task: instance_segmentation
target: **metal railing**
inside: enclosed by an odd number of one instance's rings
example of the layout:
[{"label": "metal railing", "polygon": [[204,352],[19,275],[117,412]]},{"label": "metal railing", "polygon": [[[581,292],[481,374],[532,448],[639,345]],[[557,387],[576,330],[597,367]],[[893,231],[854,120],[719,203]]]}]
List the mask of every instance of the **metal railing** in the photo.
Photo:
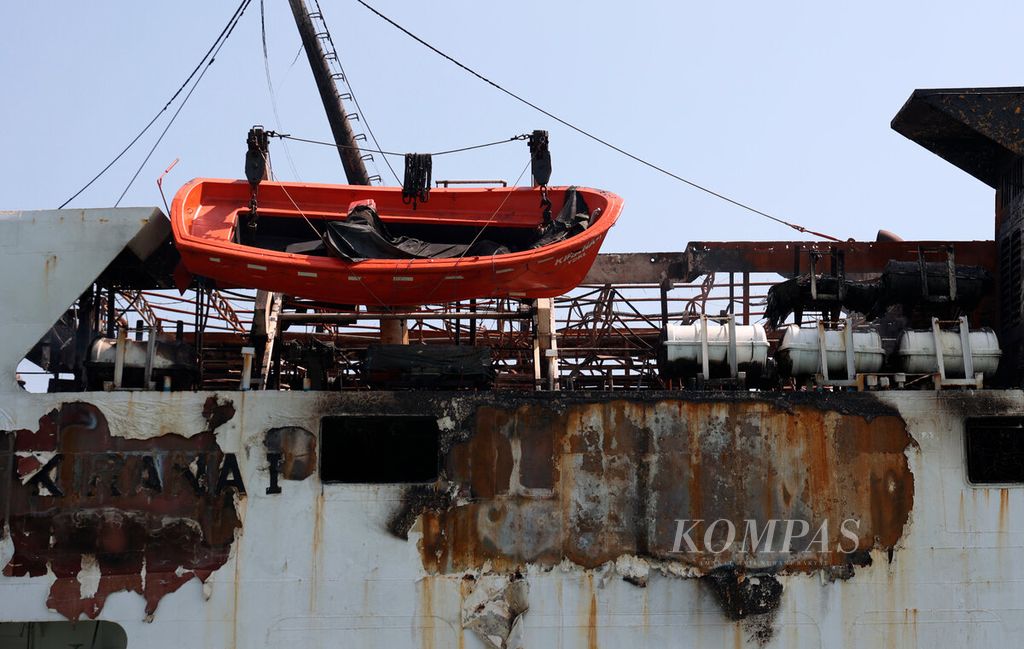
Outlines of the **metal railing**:
[{"label": "metal railing", "polygon": [[[740,323],[755,322],[763,317],[765,296],[771,277],[746,278],[745,286],[750,295],[740,295],[738,282],[729,283],[727,273],[700,278],[698,282],[676,285],[663,296],[659,284],[619,284],[585,285],[553,300],[559,388],[570,390],[636,390],[666,387],[658,373],[658,354],[662,341],[661,321],[689,323],[703,315],[718,316],[732,312]],[[535,350],[536,327],[534,302],[503,298],[488,298],[403,309],[384,313],[358,308],[346,308],[286,298],[279,319],[278,345],[300,349],[320,345],[321,352],[330,355],[330,384],[337,389],[366,389],[358,367],[367,347],[381,341],[381,321],[405,320],[410,344],[482,345],[490,349],[496,373],[496,388],[535,390],[538,386]],[[208,387],[237,385],[242,373],[242,348],[253,345],[253,320],[264,316],[258,309],[254,289],[192,291],[152,290],[116,293],[118,328],[142,321],[159,332],[182,331],[184,340],[196,346],[202,373],[200,385]],[[278,379],[269,386],[302,385],[307,371],[299,361],[280,359]]]}]

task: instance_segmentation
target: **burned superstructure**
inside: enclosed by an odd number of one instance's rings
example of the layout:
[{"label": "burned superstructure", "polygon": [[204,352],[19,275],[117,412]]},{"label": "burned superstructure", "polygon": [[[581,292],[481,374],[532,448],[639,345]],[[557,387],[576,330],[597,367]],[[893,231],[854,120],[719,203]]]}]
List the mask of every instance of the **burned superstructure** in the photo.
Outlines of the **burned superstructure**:
[{"label": "burned superstructure", "polygon": [[[675,252],[600,255],[582,287],[555,299],[482,298],[456,303],[385,309],[333,304],[225,287],[183,274],[159,209],[0,213],[0,269],[4,275],[0,342],[0,642],[18,646],[226,646],[337,645],[509,647],[720,646],[990,646],[1014,636],[1021,570],[1007,558],[1024,516],[1024,466],[1019,462],[1024,404],[1017,367],[1020,253],[1013,246],[1017,205],[999,184],[995,241],[699,242]],[[1020,167],[1020,154],[1000,126],[1024,105],[1024,90],[916,91],[893,126],[989,183]],[[24,391],[13,379],[23,357],[37,364],[48,380],[46,393]]]}]

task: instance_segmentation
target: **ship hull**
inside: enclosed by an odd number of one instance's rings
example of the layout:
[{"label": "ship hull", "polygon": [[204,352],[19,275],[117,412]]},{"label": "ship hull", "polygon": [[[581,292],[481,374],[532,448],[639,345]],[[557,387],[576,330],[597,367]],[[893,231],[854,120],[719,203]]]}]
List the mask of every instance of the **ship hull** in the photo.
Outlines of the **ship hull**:
[{"label": "ship hull", "polygon": [[[827,395],[718,396],[687,393],[536,395],[429,393],[82,393],[74,396],[17,394],[4,397],[1,456],[9,474],[0,507],[8,522],[0,547],[0,624],[94,618],[119,624],[132,646],[328,647],[333,646],[443,647],[448,646],[615,647],[621,646],[990,647],[1019,635],[1020,569],[1012,559],[1024,506],[1019,488],[974,486],[966,480],[963,425],[968,418],[1024,411],[1024,392],[936,393],[923,391],[831,397]],[[435,422],[441,459],[436,478],[415,485],[326,482],[320,472],[338,470],[337,420],[359,416]],[[739,547],[751,524],[761,534],[772,524],[776,548]],[[139,536],[113,534],[154,516],[165,522],[139,526]],[[407,467],[397,446],[375,459]],[[177,531],[167,520],[192,521]]]}]

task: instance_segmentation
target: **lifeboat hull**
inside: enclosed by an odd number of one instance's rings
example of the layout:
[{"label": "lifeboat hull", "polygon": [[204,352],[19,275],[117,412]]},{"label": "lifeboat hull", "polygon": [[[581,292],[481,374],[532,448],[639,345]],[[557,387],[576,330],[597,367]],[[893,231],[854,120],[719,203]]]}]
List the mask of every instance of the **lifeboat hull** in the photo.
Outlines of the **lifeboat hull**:
[{"label": "lifeboat hull", "polygon": [[[621,213],[622,198],[601,190],[575,188],[595,217],[583,232],[543,247],[502,254],[453,258],[371,259],[352,262],[333,256],[296,253],[239,243],[248,213],[249,183],[238,180],[194,179],[178,190],[171,208],[171,222],[177,248],[188,271],[214,280],[219,287],[255,288],[331,303],[376,306],[416,305],[479,298],[532,298],[560,296],[578,285],[587,274],[608,231]],[[442,188],[431,190],[428,202],[414,206],[402,202],[401,188],[264,182],[259,187],[259,216],[256,229],[264,227],[288,234],[275,240],[278,247],[295,238],[315,239],[325,221],[344,221],[350,204],[372,200],[388,228],[411,228],[418,232],[446,233],[463,237],[536,232],[543,224],[539,188]],[[549,188],[554,214],[558,214],[566,188]]]}]

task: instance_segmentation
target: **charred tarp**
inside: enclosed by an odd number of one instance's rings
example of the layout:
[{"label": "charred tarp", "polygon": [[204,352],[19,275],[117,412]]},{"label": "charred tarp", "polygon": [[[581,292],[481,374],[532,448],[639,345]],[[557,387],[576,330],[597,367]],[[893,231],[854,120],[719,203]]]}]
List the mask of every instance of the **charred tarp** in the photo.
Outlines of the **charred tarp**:
[{"label": "charred tarp", "polygon": [[[824,572],[831,578],[848,578],[856,565],[870,564],[870,550],[894,551],[902,536],[913,505],[914,483],[906,453],[916,446],[899,414],[869,394],[761,396],[753,395],[690,395],[685,398],[661,396],[540,399],[499,396],[479,405],[461,424],[468,437],[451,445],[443,460],[447,479],[435,487],[439,497],[431,499],[424,489],[410,490],[410,501],[395,513],[420,513],[420,547],[424,566],[431,573],[477,572],[484,568],[513,575],[528,564],[551,568],[567,560],[584,569],[592,569],[640,556],[665,573],[705,578],[733,619],[773,612],[783,589],[775,574]],[[647,580],[617,569],[624,579],[642,586]]]},{"label": "charred tarp", "polygon": [[10,503],[7,518],[15,552],[3,570],[5,576],[45,576],[51,570],[55,577],[46,605],[73,620],[82,615],[96,619],[110,593],[132,590],[146,598],[146,615],[152,615],[161,599],[194,577],[204,581],[227,561],[240,521],[235,500],[246,493],[235,455],[220,450],[213,429],[235,416],[233,404],[210,397],[203,412],[210,428],[189,437],[171,433],[149,439],[129,439],[112,436],[104,415],[96,406],[81,402],[65,404],[40,418],[38,430],[19,430],[6,433],[12,441],[13,477],[1,483],[10,493],[0,493],[0,503]]}]

